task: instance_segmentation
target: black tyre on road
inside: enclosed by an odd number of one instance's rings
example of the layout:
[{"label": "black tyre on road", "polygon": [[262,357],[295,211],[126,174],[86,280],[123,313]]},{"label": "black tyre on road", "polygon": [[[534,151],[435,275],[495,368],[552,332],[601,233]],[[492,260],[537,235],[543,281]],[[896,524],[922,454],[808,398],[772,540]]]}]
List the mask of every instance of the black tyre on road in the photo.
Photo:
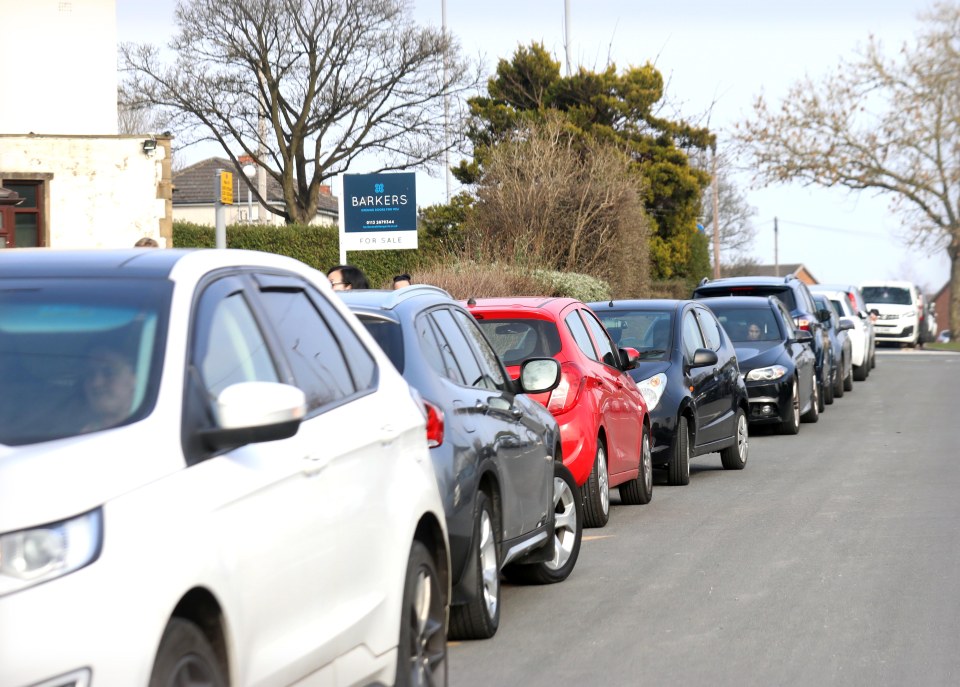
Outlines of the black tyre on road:
[{"label": "black tyre on road", "polygon": [[446,590],[440,579],[436,562],[426,546],[418,541],[414,541],[411,548],[405,580],[398,652],[398,661],[396,683],[397,687],[416,687],[430,685],[446,685],[448,669],[447,650],[447,605]]},{"label": "black tyre on road", "polygon": [[491,499],[482,491],[477,494],[474,540],[475,548],[471,562],[476,568],[473,573],[476,587],[473,591],[472,600],[466,604],[451,606],[449,636],[453,639],[484,639],[492,637],[498,629],[500,617],[500,602],[501,598],[498,531],[498,520],[495,516]]},{"label": "black tyre on road", "polygon": [[649,429],[644,425],[641,446],[641,457],[638,477],[620,485],[619,492],[622,502],[629,505],[648,504],[652,498],[653,478],[652,455],[650,441]]},{"label": "black tyre on road", "polygon": [[592,528],[602,527],[606,525],[609,519],[610,500],[609,487],[609,480],[606,450],[603,440],[598,437],[595,459],[592,469],[587,481],[583,486],[583,507],[585,523],[585,527]]},{"label": "black tyre on road", "polygon": [[742,408],[738,408],[736,418],[736,426],[737,438],[735,443],[731,446],[726,448],[721,451],[721,461],[724,468],[728,470],[739,470],[744,468],[748,459],[749,447],[749,439],[748,424],[746,416]]},{"label": "black tyre on road", "polygon": [[149,687],[173,687],[181,685],[189,685],[199,687],[226,687],[227,681],[210,643],[197,625],[187,620],[179,618],[171,618],[163,633],[150,678]]},{"label": "black tyre on road", "polygon": [[789,404],[788,414],[785,420],[780,424],[780,431],[782,434],[795,435],[799,432],[800,418],[800,411],[798,390],[796,378],[794,379],[792,387],[792,392]]},{"label": "black tyre on road", "polygon": [[673,452],[668,467],[668,485],[688,485],[690,480],[690,442],[688,421],[687,417],[681,415],[678,419],[677,425],[676,438],[674,442]]}]

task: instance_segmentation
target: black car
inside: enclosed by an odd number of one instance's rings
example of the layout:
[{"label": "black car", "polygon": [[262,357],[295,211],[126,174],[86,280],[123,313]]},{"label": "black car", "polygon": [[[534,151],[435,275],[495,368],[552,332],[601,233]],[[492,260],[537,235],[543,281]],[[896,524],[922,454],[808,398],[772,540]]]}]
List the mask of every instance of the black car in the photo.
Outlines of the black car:
[{"label": "black car", "polygon": [[801,421],[816,422],[819,418],[818,390],[814,355],[810,344],[813,337],[810,332],[797,328],[791,314],[776,296],[761,297],[724,297],[703,299],[701,303],[713,311],[733,342],[749,396],[750,406],[749,420],[753,424],[776,424],[784,434],[797,434]]},{"label": "black car", "polygon": [[690,475],[690,457],[720,451],[724,469],[743,469],[748,456],[747,391],[740,374],[734,347],[711,312],[697,302],[689,300],[621,300],[588,304],[620,347],[636,349],[639,353],[637,365],[628,372],[637,383],[646,401],[652,425],[654,465],[667,468],[669,484],[688,484]]},{"label": "black car", "polygon": [[834,397],[842,397],[847,389],[852,389],[853,381],[852,344],[848,332],[854,328],[853,321],[842,319],[837,305],[825,293],[813,293],[814,300],[818,307],[828,314],[821,320],[831,340],[831,350],[833,361],[832,385],[826,395],[825,401],[828,405],[833,402]]},{"label": "black car", "polygon": [[829,358],[830,339],[818,315],[818,309],[806,284],[796,277],[791,275],[784,277],[774,277],[752,276],[723,278],[712,280],[705,280],[694,290],[693,299],[726,296],[776,296],[788,309],[797,328],[811,333],[812,337],[811,345],[816,361],[816,375],[818,390],[818,411],[823,412],[825,404],[825,391],[830,371]]},{"label": "black car", "polygon": [[519,378],[513,382],[471,314],[438,287],[415,285],[399,290],[351,290],[338,293],[366,327],[410,385],[420,393],[428,411],[428,438],[449,529],[452,589],[449,636],[462,639],[491,637],[497,630],[500,614],[500,572],[513,581],[548,583],[561,581],[571,573],[578,557],[583,525],[580,494],[571,474],[563,464],[559,428],[551,413],[527,394],[550,391],[560,380],[559,363],[551,358],[533,358],[523,361]]}]

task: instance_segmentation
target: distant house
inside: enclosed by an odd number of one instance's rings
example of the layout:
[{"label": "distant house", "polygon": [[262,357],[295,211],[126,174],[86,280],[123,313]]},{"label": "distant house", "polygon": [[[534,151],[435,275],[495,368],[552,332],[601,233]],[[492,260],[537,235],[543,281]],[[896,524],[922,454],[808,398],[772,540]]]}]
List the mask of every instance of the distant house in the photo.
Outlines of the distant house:
[{"label": "distant house", "polygon": [[[226,224],[259,223],[283,225],[284,219],[261,206],[249,189],[242,165],[238,166],[227,158],[213,157],[196,163],[173,174],[173,221],[182,221],[211,226],[215,225],[215,202],[218,189],[216,185],[217,171],[222,169],[233,172],[234,204],[225,208]],[[338,199],[330,193],[330,186],[322,186],[315,223],[336,225],[338,221]],[[280,206],[284,205],[281,185],[267,174],[266,179],[266,197],[270,204]],[[256,188],[257,181],[254,176],[253,183]]]},{"label": "distant house", "polygon": [[818,284],[819,282],[801,262],[800,264],[760,265],[754,264],[740,265],[722,268],[722,277],[743,276],[794,276],[808,285]]}]

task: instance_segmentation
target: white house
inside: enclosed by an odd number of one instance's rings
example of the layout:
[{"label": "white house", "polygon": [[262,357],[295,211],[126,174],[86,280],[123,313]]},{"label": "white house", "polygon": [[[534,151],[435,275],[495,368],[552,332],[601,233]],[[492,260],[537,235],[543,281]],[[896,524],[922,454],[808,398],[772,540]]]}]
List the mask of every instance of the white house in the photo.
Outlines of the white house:
[{"label": "white house", "polygon": [[0,88],[6,95],[0,98],[0,186],[8,190],[0,207],[0,247],[127,247],[146,235],[168,246],[172,235],[170,136],[117,134],[117,57],[115,0],[0,0],[0,78]]}]

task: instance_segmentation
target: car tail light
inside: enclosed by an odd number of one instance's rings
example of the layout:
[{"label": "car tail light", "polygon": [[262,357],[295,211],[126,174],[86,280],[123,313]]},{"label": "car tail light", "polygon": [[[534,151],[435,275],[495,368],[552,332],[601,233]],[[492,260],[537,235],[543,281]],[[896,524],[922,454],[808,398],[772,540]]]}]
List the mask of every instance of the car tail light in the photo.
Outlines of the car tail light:
[{"label": "car tail light", "polygon": [[428,447],[433,448],[441,445],[444,437],[444,415],[442,410],[424,399],[423,403],[426,410],[426,435]]},{"label": "car tail light", "polygon": [[802,317],[797,317],[796,322],[797,326],[800,330],[809,331],[811,330],[811,321],[807,319]]},{"label": "car tail light", "polygon": [[563,362],[561,366],[561,377],[558,386],[550,392],[550,397],[546,408],[554,415],[569,411],[577,402],[586,384],[586,379],[582,371],[574,362]]},{"label": "car tail light", "polygon": [[852,292],[848,292],[847,295],[853,313],[859,313],[859,309],[858,309],[855,296]]}]

